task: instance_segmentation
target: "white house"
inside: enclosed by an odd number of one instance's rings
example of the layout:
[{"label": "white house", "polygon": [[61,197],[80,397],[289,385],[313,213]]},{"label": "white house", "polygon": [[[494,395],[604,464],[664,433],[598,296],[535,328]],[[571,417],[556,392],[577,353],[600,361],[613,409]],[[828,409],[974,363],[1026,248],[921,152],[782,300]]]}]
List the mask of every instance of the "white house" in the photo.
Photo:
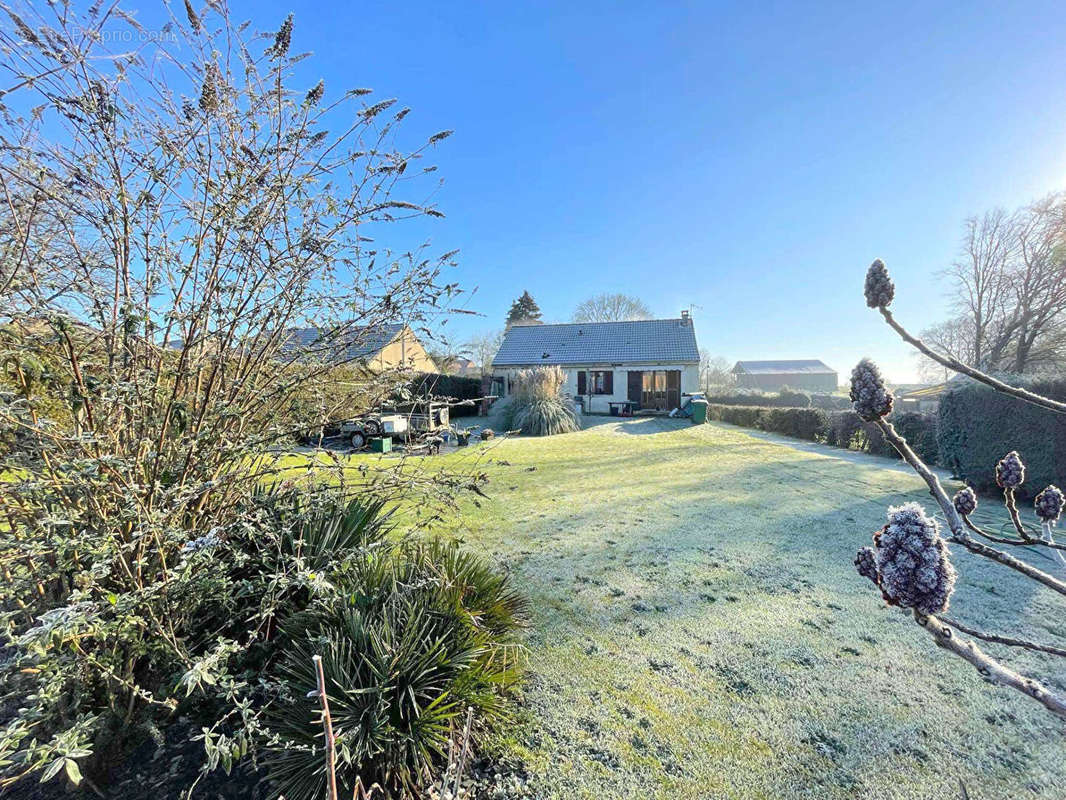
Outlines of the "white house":
[{"label": "white house", "polygon": [[566,391],[583,402],[586,412],[607,413],[612,403],[628,403],[631,409],[668,411],[680,406],[683,395],[699,391],[699,354],[693,322],[685,310],[680,318],[642,321],[518,325],[509,328],[493,361],[492,394],[508,396],[512,378],[519,370],[548,365],[558,365],[566,374]]}]

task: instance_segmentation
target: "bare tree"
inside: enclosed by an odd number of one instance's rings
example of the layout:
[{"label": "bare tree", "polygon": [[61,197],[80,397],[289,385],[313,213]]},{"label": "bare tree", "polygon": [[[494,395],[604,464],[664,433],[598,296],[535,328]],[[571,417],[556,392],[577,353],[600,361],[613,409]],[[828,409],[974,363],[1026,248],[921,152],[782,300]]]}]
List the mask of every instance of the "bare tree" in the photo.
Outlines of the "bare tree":
[{"label": "bare tree", "polygon": [[491,371],[492,362],[503,341],[503,331],[492,331],[478,334],[471,338],[464,346],[463,353],[468,354],[484,375]]},{"label": "bare tree", "polygon": [[722,356],[713,357],[707,349],[701,349],[699,367],[700,385],[705,392],[710,392],[713,387],[731,387],[733,383],[730,362]]},{"label": "bare tree", "polygon": [[1015,304],[1011,371],[1019,373],[1054,356],[1055,350],[1047,347],[1047,338],[1061,332],[1066,323],[1066,203],[1061,196],[1050,196],[1022,210],[1016,217],[1017,263],[1012,273],[1011,288]]},{"label": "bare tree", "polygon": [[595,322],[641,320],[652,319],[652,313],[643,301],[636,297],[618,293],[613,294],[601,294],[587,299],[578,305],[572,317],[572,322]]},{"label": "bare tree", "polygon": [[[949,353],[967,363],[975,363],[974,350],[975,337],[973,331],[973,321],[971,317],[963,315],[921,330],[921,338],[939,351]],[[922,379],[931,382],[946,382],[954,372],[926,356],[918,354],[918,369]]]},{"label": "bare tree", "polygon": [[998,209],[966,221],[961,257],[946,271],[956,293],[954,304],[957,318],[923,332],[941,348],[962,361],[985,370],[1021,373],[1061,365],[1066,327],[1066,202],[1061,195],[1052,195],[1010,214]]}]

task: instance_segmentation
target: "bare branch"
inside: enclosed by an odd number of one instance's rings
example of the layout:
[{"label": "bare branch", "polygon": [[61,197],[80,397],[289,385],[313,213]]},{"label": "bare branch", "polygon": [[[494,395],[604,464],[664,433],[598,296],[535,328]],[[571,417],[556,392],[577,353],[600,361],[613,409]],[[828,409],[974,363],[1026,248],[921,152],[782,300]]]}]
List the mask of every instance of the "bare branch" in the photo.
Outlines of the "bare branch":
[{"label": "bare branch", "polygon": [[955,635],[949,626],[935,616],[923,616],[915,611],[914,616],[917,623],[932,635],[936,644],[969,662],[986,679],[993,683],[1013,688],[1035,699],[1056,715],[1066,718],[1066,699],[1059,696],[1037,681],[1025,677],[1001,664],[980,650],[972,641],[968,641]]}]

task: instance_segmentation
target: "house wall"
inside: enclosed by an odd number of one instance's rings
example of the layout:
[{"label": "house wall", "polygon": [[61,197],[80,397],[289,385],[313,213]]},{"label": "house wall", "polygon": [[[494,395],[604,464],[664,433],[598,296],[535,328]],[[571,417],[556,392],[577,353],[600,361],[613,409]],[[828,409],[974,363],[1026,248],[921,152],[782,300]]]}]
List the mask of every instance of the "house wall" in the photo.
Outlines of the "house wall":
[{"label": "house wall", "polygon": [[408,366],[419,372],[436,372],[437,368],[434,362],[417,338],[413,331],[408,327],[404,327],[402,331],[373,358],[371,364],[375,369],[382,370],[404,366]]},{"label": "house wall", "polygon": [[836,391],[838,386],[836,373],[827,374],[821,373],[760,373],[756,374],[738,373],[736,377],[736,385],[741,388],[755,389],[768,392],[775,392],[786,386],[790,388],[819,393],[832,393]]},{"label": "house wall", "polygon": [[[565,366],[560,367],[566,376],[564,392],[576,399],[578,386],[577,375],[578,371],[613,371],[613,394],[591,395],[591,405],[586,409],[590,413],[609,413],[609,402],[628,400],[628,371],[677,370],[681,372],[681,394],[700,392],[698,364],[659,363],[657,364],[626,364],[621,366],[597,364]],[[533,368],[541,365],[530,365],[526,367],[493,368],[493,378],[511,378],[522,369]],[[584,401],[589,404],[589,395],[583,395]]]}]

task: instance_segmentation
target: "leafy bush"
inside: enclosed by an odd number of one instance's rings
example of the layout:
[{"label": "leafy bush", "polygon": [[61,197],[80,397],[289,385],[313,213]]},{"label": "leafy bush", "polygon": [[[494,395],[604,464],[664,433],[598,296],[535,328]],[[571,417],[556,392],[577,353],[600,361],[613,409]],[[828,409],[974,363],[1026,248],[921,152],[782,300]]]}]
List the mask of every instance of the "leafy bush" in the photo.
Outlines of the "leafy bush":
[{"label": "leafy bush", "polygon": [[[1009,442],[1023,457],[1029,471],[1025,486],[1019,489],[1019,496],[1030,496],[1048,483],[1066,486],[1066,417],[970,381],[961,381],[949,387],[941,397],[939,405],[937,438],[941,464],[953,471],[980,492],[998,492],[993,465],[1003,456],[1004,442]],[[1057,400],[1066,400],[1066,379],[1035,381],[1018,379],[1012,380],[1039,394]]]},{"label": "leafy bush", "polygon": [[[3,700],[14,710],[0,739],[0,755],[19,772],[51,769],[77,762],[100,774],[125,746],[134,726],[148,727],[168,720],[175,709],[196,713],[195,703],[219,690],[247,696],[252,688],[239,676],[242,668],[269,659],[280,619],[305,608],[313,598],[334,593],[335,579],[350,557],[381,542],[389,528],[380,500],[344,500],[331,493],[308,495],[286,488],[257,493],[234,504],[229,522],[197,537],[192,531],[160,525],[142,542],[134,540],[125,548],[93,531],[65,529],[47,542],[48,551],[28,546],[23,551],[36,570],[18,570],[8,561],[11,581],[3,590],[5,628],[11,633],[2,675]],[[255,710],[249,708],[244,727],[236,726],[232,743],[244,751],[256,742]]]},{"label": "leafy bush", "polygon": [[558,366],[552,366],[519,371],[514,379],[512,394],[503,412],[505,426],[511,430],[520,430],[524,433],[537,436],[573,432],[580,429],[580,424],[571,402],[562,392],[566,376]]},{"label": "leafy bush", "polygon": [[[436,319],[457,288],[439,279],[453,255],[397,254],[388,244],[391,219],[441,213],[393,194],[408,189],[397,177],[449,134],[437,132],[406,152],[389,145],[407,112],[338,86],[336,100],[293,75],[303,56],[290,53],[293,19],[284,20],[270,43],[229,19],[225,4],[185,4],[186,21],[174,20],[168,36],[144,41],[131,14],[109,5],[109,25],[143,45],[116,70],[104,37],[84,36],[101,23],[96,6],[53,16],[30,2],[16,26],[32,35],[10,36],[4,58],[19,75],[48,75],[47,93],[30,80],[8,92],[4,102],[23,107],[33,93],[34,114],[0,117],[8,236],[0,300],[0,497],[5,512],[0,528],[0,791],[17,779],[87,772],[100,779],[131,742],[181,713],[198,715],[213,732],[205,743],[210,759],[224,765],[257,741],[261,688],[253,665],[270,663],[284,618],[333,593],[346,561],[379,537],[380,508],[362,508],[340,523],[337,498],[271,500],[253,491],[280,469],[277,446],[298,431],[325,425],[351,404],[334,364],[302,362],[285,347],[284,326],[313,323],[325,329],[353,332],[352,346],[385,322]],[[341,463],[318,463],[349,493],[389,486],[391,503],[402,491],[445,503],[471,476],[346,470]],[[410,377],[352,368],[369,403]],[[361,258],[370,224],[380,245],[375,257]]]},{"label": "leafy bush", "polygon": [[384,553],[369,553],[355,560],[341,582],[340,602],[320,602],[286,628],[289,641],[275,671],[283,687],[269,714],[269,726],[281,741],[270,748],[265,760],[278,792],[291,800],[316,800],[327,795],[320,725],[312,716],[319,703],[305,694],[317,684],[311,655],[321,654],[337,747],[337,774],[342,796],[350,796],[359,777],[365,785],[375,781],[391,791],[408,794],[423,788],[447,754],[450,728],[471,706],[482,723],[500,722],[506,715],[499,690],[512,686],[517,678],[515,635],[527,605],[503,578],[455,545],[436,542],[405,542]]}]

